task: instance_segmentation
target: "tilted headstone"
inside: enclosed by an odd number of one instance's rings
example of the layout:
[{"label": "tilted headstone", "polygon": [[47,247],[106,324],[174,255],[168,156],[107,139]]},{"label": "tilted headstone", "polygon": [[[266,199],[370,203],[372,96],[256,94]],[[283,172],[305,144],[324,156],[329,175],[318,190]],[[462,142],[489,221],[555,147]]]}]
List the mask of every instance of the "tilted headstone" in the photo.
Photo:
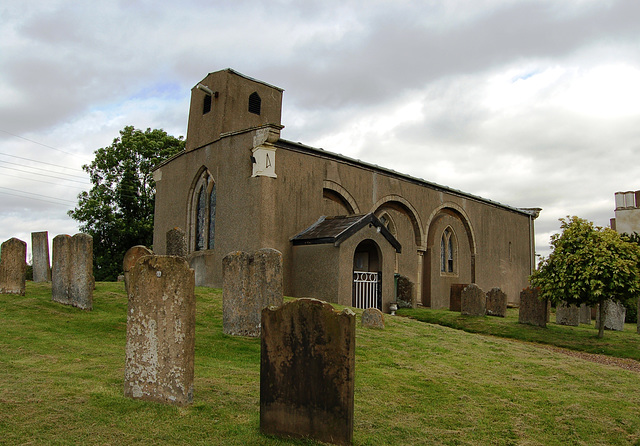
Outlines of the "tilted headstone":
[{"label": "tilted headstone", "polygon": [[136,245],[127,250],[123,259],[123,270],[124,274],[125,290],[128,294],[129,288],[130,272],[140,257],[148,255],[153,255],[152,251],[146,247],[142,245]]},{"label": "tilted headstone", "polygon": [[[622,303],[608,299],[604,303],[604,317],[605,321],[604,328],[608,330],[619,331],[623,331],[626,314],[626,309]],[[600,327],[600,313],[599,310],[596,314],[596,327]]]},{"label": "tilted headstone", "polygon": [[51,271],[49,249],[48,231],[44,231],[31,233],[32,241],[33,282],[46,282],[51,281]]},{"label": "tilted headstone", "polygon": [[260,377],[260,429],[263,434],[296,437],[308,437],[316,440],[337,444],[352,444],[353,433],[355,364],[355,314],[348,308],[339,313],[329,304],[315,299],[299,299],[279,307],[269,307],[262,311],[261,362]]},{"label": "tilted headstone", "polygon": [[586,324],[590,325],[592,320],[591,315],[591,307],[590,307],[585,304],[581,304],[579,311],[580,315],[580,324]]},{"label": "tilted headstone", "polygon": [[253,255],[238,251],[228,254],[223,260],[223,332],[227,335],[260,337],[261,323],[261,312],[265,307],[282,305],[283,300],[282,283],[282,256],[280,252],[273,249],[260,249]]},{"label": "tilted headstone", "polygon": [[549,318],[550,308],[550,302],[546,300],[541,300],[538,298],[539,294],[539,289],[529,287],[522,290],[520,294],[519,323],[534,325],[542,327],[546,327],[546,324]]},{"label": "tilted headstone", "polygon": [[461,310],[461,297],[462,291],[470,284],[452,284],[450,288],[450,303],[449,308],[451,311],[455,311],[460,312]]},{"label": "tilted headstone", "polygon": [[175,227],[166,233],[166,254],[186,258],[187,254],[188,254],[187,250],[186,233],[180,227]]},{"label": "tilted headstone", "polygon": [[507,295],[499,287],[495,287],[486,293],[486,314],[491,316],[506,317],[507,307]]},{"label": "tilted headstone", "polygon": [[5,294],[12,294],[25,295],[26,283],[26,243],[16,238],[12,238],[2,243],[0,250],[0,293]]},{"label": "tilted headstone", "polygon": [[560,325],[575,326],[579,326],[580,320],[580,308],[575,305],[568,305],[565,303],[559,303],[556,308],[556,323]]},{"label": "tilted headstone", "polygon": [[140,258],[130,271],[130,290],[128,298],[126,354],[124,381],[124,395],[132,398],[181,405],[193,402],[195,331],[195,280],[193,271],[184,259],[173,256],[158,256],[154,255]]},{"label": "tilted headstone", "polygon": [[52,300],[63,304],[70,305],[87,310],[91,310],[95,281],[93,275],[93,238],[86,234],[80,233],[71,237],[67,235],[58,235],[53,240],[52,289]]},{"label": "tilted headstone", "polygon": [[461,314],[473,316],[484,316],[486,313],[486,294],[477,285],[472,283],[463,289],[461,296]]},{"label": "tilted headstone", "polygon": [[364,310],[361,317],[361,323],[363,327],[368,328],[375,328],[384,329],[385,327],[384,316],[382,312],[376,308],[370,308]]}]

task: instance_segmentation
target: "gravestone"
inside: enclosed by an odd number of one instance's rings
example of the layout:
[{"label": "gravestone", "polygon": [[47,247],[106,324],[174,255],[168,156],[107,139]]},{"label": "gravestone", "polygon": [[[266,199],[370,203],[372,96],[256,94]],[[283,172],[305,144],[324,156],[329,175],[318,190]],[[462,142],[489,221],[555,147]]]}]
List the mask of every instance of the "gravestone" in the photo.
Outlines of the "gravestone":
[{"label": "gravestone", "polygon": [[166,233],[166,254],[186,258],[188,253],[187,250],[186,233],[180,227],[175,227]]},{"label": "gravestone", "polygon": [[263,434],[293,437],[304,437],[336,444],[352,444],[353,434],[355,363],[355,314],[348,308],[338,314],[329,303],[307,298],[289,302],[278,308],[274,307],[265,308],[262,312],[261,362],[260,377],[260,429]]},{"label": "gravestone", "polygon": [[253,255],[239,251],[228,254],[223,260],[223,332],[227,335],[256,337],[260,335],[261,325],[261,312],[265,307],[282,305],[283,299],[282,286],[282,256],[279,251],[272,249],[260,249]]},{"label": "gravestone", "polygon": [[499,287],[495,287],[486,293],[486,314],[491,316],[506,317],[507,307],[507,295]]},{"label": "gravestone", "polygon": [[581,304],[579,312],[580,314],[580,324],[586,324],[590,325],[592,320],[591,315],[591,307],[590,307],[585,304]]},{"label": "gravestone", "polygon": [[93,275],[93,238],[87,234],[79,233],[72,237],[67,235],[58,235],[53,240],[52,285],[52,301],[88,310],[92,310],[92,301],[95,282]]},{"label": "gravestone", "polygon": [[[608,330],[619,331],[623,331],[626,313],[626,309],[622,303],[608,299],[604,303],[604,317],[605,321],[604,328]],[[596,327],[600,327],[600,313],[599,310],[596,314]]]},{"label": "gravestone", "polygon": [[370,308],[364,310],[361,317],[361,323],[363,327],[368,328],[376,328],[385,329],[384,316],[382,312],[376,308]]},{"label": "gravestone", "polygon": [[129,284],[130,272],[133,267],[136,263],[139,258],[146,255],[153,255],[152,251],[146,247],[142,245],[137,245],[128,249],[123,259],[123,267],[125,287],[125,290],[128,294],[129,290]]},{"label": "gravestone", "polygon": [[32,241],[33,280],[35,282],[46,282],[51,281],[51,271],[49,250],[48,231],[43,231],[41,232],[35,232],[31,233]]},{"label": "gravestone", "polygon": [[539,288],[534,288],[529,287],[522,290],[520,294],[519,323],[545,327],[548,320],[551,306],[549,301],[539,299]]},{"label": "gravestone", "polygon": [[486,313],[486,295],[477,285],[472,283],[463,289],[461,296],[461,314],[473,316],[484,316]]},{"label": "gravestone", "polygon": [[0,293],[5,294],[10,294],[25,295],[26,277],[26,243],[16,238],[12,238],[2,243],[0,250]]},{"label": "gravestone", "polygon": [[470,284],[452,284],[450,288],[450,303],[449,308],[451,311],[455,311],[460,312],[461,310],[461,297],[462,291]]},{"label": "gravestone", "polygon": [[124,381],[124,395],[131,398],[180,405],[192,404],[193,398],[195,331],[195,280],[193,271],[184,259],[174,256],[161,256],[151,255],[140,258],[130,271],[130,290],[128,298],[126,354]]},{"label": "gravestone", "polygon": [[580,308],[575,305],[567,305],[563,302],[558,304],[556,308],[556,323],[560,325],[575,326],[579,326],[580,322]]}]

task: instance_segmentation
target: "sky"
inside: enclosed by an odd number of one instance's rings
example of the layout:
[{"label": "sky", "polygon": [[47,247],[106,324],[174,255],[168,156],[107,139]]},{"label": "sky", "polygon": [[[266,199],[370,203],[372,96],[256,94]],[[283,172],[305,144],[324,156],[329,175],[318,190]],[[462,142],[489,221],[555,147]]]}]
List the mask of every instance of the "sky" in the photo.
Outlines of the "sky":
[{"label": "sky", "polygon": [[124,127],[160,128],[175,136],[186,136],[190,90],[210,72],[229,68],[284,89],[282,138],[330,151],[516,207],[543,208],[535,224],[537,253],[548,256],[550,235],[559,232],[559,219],[573,214],[605,227],[614,215],[614,192],[640,189],[640,3],[636,0],[325,0],[321,1],[101,0],[3,0],[0,4],[0,242],[16,236],[31,245],[31,232],[48,231],[50,236],[78,233],[78,224],[66,214],[77,202],[77,194],[91,186],[81,166],[92,161],[94,150],[110,145]]}]

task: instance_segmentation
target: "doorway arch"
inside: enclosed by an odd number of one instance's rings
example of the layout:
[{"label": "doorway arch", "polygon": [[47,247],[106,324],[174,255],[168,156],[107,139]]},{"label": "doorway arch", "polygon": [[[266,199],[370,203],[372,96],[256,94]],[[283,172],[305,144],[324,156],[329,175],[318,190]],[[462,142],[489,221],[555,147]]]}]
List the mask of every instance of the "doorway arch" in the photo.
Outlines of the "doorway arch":
[{"label": "doorway arch", "polygon": [[380,248],[376,242],[370,239],[366,239],[359,243],[354,251],[353,260],[353,283],[352,306],[363,309],[372,308],[376,308],[382,311],[382,257]]}]

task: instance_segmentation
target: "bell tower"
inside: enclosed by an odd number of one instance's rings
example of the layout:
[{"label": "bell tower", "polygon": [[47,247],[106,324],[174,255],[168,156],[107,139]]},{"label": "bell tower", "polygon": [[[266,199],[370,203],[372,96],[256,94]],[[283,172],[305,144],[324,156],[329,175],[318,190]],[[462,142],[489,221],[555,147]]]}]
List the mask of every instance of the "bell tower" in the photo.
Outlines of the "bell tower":
[{"label": "bell tower", "polygon": [[211,73],[199,82],[191,91],[191,99],[186,144],[186,151],[194,150],[207,145],[219,139],[228,133],[238,132],[270,125],[281,128],[281,114],[283,89],[279,88],[249,77],[228,68],[227,69]]}]

